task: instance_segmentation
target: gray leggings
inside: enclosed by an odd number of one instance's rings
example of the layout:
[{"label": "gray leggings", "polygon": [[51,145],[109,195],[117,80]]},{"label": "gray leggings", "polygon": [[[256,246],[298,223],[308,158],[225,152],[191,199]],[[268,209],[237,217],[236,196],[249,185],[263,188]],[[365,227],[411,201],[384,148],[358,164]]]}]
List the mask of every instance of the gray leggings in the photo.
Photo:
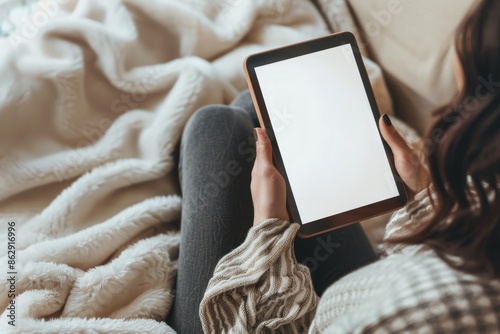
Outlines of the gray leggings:
[{"label": "gray leggings", "polygon": [[[216,265],[221,258],[242,243],[252,225],[253,217],[253,207],[250,190],[251,172],[255,157],[255,144],[253,129],[258,123],[249,92],[244,92],[229,106],[217,105],[204,107],[196,112],[186,126],[181,143],[179,172],[183,201],[181,227],[181,243],[174,305],[166,322],[179,333],[203,333],[199,316],[199,304]],[[298,261],[309,267],[316,292],[320,295],[329,285],[350,272],[374,261],[376,256],[360,225],[356,224],[309,239],[295,238],[295,253]]]}]

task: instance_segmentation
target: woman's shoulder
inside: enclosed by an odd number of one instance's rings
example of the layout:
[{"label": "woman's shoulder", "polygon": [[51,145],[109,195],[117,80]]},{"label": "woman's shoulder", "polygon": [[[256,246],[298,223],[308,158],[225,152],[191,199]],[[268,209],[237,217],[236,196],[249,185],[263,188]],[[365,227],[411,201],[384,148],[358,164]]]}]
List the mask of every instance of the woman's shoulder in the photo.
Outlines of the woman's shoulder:
[{"label": "woman's shoulder", "polygon": [[500,327],[496,322],[500,315],[500,281],[459,272],[451,268],[431,251],[414,254],[395,254],[350,274],[331,286],[323,295],[319,303],[314,325],[320,332],[348,332],[356,329],[382,329],[392,332],[403,330],[422,330],[452,332],[465,329],[468,333],[483,332]]}]

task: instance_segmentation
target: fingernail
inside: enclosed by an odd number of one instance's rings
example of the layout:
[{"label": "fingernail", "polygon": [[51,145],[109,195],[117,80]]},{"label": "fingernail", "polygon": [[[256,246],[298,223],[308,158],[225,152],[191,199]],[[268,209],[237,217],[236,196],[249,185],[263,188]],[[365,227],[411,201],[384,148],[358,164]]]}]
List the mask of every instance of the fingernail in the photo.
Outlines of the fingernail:
[{"label": "fingernail", "polygon": [[392,122],[388,115],[386,114],[385,113],[382,117],[384,122],[387,126],[392,126]]},{"label": "fingernail", "polygon": [[255,127],[254,130],[254,136],[256,143],[258,141],[258,137],[257,132]]}]

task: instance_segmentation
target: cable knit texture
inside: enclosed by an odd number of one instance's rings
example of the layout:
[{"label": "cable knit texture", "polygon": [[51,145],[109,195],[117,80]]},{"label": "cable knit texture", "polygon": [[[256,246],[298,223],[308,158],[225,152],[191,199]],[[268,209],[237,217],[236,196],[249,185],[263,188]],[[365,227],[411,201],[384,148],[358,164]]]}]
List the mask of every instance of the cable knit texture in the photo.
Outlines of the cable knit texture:
[{"label": "cable knit texture", "polygon": [[308,268],[297,263],[293,251],[293,241],[299,225],[276,219],[269,219],[251,230],[243,244],[220,261],[210,282],[200,308],[200,313],[205,333],[231,332],[242,333],[252,328],[257,332],[272,331],[278,333],[303,333],[307,331],[315,311],[317,303],[317,297],[314,292]]},{"label": "cable knit texture", "polygon": [[[387,256],[379,261],[349,274],[332,285],[326,290],[318,304],[307,269],[296,261],[293,252],[293,239],[299,226],[282,220],[270,219],[251,229],[245,242],[219,262],[201,305],[200,313],[206,333],[261,333],[271,332],[294,333],[408,333],[499,333],[500,323],[500,282],[456,271],[443,262],[432,250],[422,246],[394,246],[387,249]],[[388,226],[388,238],[394,233],[402,233],[410,224],[418,224],[432,209],[427,192],[423,191],[404,208],[396,212]]]}]

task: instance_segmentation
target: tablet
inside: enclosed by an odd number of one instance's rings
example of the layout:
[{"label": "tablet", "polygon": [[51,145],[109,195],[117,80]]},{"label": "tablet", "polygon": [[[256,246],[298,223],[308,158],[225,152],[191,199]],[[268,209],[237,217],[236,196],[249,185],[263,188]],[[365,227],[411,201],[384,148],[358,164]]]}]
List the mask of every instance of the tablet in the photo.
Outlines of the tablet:
[{"label": "tablet", "polygon": [[287,187],[287,205],[291,220],[300,224],[299,237],[309,237],[348,225],[401,207],[406,204],[406,193],[402,182],[395,170],[391,151],[381,136],[378,126],[379,112],[354,34],[344,32],[252,55],[246,58],[244,66],[249,87],[261,126],[266,129],[272,144],[275,163],[285,180]]}]

